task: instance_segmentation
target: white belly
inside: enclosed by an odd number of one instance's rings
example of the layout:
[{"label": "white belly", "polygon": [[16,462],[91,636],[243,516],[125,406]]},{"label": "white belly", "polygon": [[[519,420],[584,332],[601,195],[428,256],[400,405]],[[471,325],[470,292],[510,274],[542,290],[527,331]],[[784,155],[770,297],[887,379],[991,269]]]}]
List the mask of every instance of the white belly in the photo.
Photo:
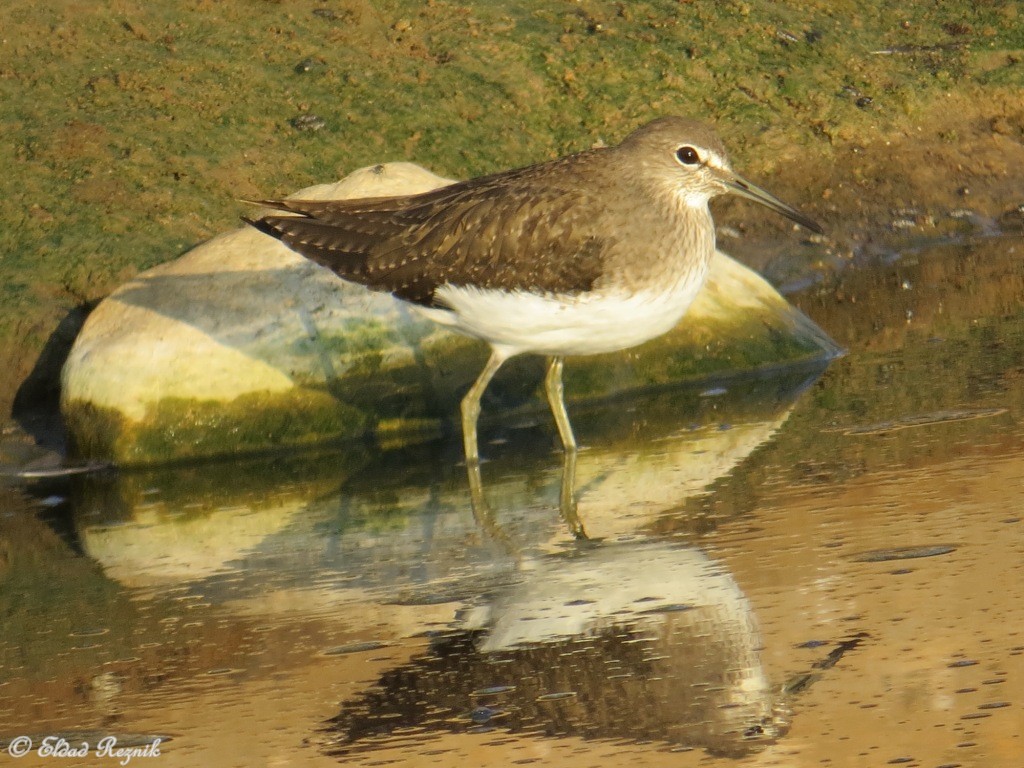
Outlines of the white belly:
[{"label": "white belly", "polygon": [[698,280],[692,275],[662,290],[649,289],[635,294],[589,294],[572,297],[562,296],[540,296],[522,292],[447,286],[438,289],[435,296],[450,309],[416,307],[424,316],[460,332],[486,341],[510,355],[526,352],[548,355],[582,355],[604,353],[632,347],[665,333],[677,324],[703,285],[703,274]]}]

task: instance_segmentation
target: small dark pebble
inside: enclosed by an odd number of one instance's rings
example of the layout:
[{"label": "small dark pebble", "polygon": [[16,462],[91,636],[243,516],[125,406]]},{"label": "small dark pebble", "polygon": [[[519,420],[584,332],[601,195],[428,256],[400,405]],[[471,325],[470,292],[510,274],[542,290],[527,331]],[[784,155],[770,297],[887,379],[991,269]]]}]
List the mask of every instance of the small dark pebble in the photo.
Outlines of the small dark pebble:
[{"label": "small dark pebble", "polygon": [[900,758],[895,758],[888,761],[887,764],[893,765],[900,764],[904,764],[914,762],[914,758],[908,757],[898,757]]},{"label": "small dark pebble", "polygon": [[798,648],[807,648],[812,649],[820,647],[826,645],[826,641],[816,640],[810,640],[795,646]]},{"label": "small dark pebble", "polygon": [[581,599],[576,599],[564,603],[565,606],[569,607],[587,605],[595,603],[593,600]]},{"label": "small dark pebble", "polygon": [[914,569],[906,568],[896,569],[890,572],[891,575],[903,575],[907,574],[912,573]]},{"label": "small dark pebble", "polygon": [[965,720],[981,719],[991,717],[991,714],[986,712],[978,712],[976,713],[970,713],[962,715],[960,719]]},{"label": "small dark pebble", "polygon": [[1000,701],[995,702],[985,703],[978,706],[978,710],[982,710],[998,709],[1005,708],[1011,706],[1010,702]]},{"label": "small dark pebble", "polygon": [[864,109],[870,106],[873,102],[873,98],[869,96],[863,96],[858,98],[855,103],[858,108]]},{"label": "small dark pebble", "polygon": [[976,665],[979,663],[976,660],[965,659],[952,662],[947,666],[950,668],[955,668],[968,667]]}]

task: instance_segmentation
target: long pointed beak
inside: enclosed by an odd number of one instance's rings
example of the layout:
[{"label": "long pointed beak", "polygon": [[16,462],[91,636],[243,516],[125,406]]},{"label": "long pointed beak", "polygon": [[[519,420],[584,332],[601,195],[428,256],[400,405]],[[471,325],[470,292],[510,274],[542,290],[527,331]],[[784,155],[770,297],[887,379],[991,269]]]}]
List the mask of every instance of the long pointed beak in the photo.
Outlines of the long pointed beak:
[{"label": "long pointed beak", "polygon": [[783,215],[804,227],[818,234],[823,234],[824,230],[819,224],[791,206],[783,202],[768,192],[734,173],[729,172],[721,174],[720,179],[730,191],[759,203],[778,213]]}]

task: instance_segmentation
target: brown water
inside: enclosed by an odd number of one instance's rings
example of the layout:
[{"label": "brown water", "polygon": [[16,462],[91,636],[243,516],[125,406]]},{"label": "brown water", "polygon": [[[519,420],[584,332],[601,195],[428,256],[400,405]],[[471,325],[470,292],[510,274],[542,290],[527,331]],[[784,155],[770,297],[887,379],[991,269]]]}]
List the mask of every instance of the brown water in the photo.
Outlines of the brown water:
[{"label": "brown water", "polygon": [[[485,431],[483,481],[489,509],[474,517],[456,443],[373,456],[358,450],[0,488],[0,739],[31,736],[34,748],[17,765],[118,764],[94,749],[102,735],[115,735],[122,750],[163,736],[158,757],[135,757],[132,765],[541,765],[1022,766],[1024,757],[1024,241],[1004,238],[904,254],[899,260],[847,270],[839,283],[806,291],[795,300],[850,351],[819,378],[807,372],[629,397],[572,413],[582,444],[575,485],[588,542],[574,540],[558,514],[561,462],[548,424],[509,423]],[[90,750],[86,758],[40,756],[38,746],[49,735]]]}]

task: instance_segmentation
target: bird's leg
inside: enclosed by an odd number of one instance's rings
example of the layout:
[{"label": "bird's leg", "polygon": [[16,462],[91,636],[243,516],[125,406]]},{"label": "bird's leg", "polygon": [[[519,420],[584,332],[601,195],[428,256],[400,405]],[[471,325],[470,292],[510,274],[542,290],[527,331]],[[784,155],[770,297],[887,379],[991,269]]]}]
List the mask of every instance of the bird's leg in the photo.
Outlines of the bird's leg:
[{"label": "bird's leg", "polygon": [[495,349],[477,379],[465,395],[461,403],[461,413],[466,466],[479,465],[479,456],[477,436],[477,424],[480,412],[480,403],[483,394],[494,375],[509,355]]},{"label": "bird's leg", "polygon": [[545,379],[545,391],[564,449],[568,453],[576,452],[577,446],[567,412],[564,400],[564,391],[562,374],[564,357],[559,356],[548,357]]},{"label": "bird's leg", "polygon": [[582,522],[578,515],[577,504],[575,493],[575,482],[577,450],[567,450],[564,455],[560,494],[560,513],[572,536],[578,540],[587,540],[588,538]]},{"label": "bird's leg", "polygon": [[545,391],[565,452],[560,493],[560,513],[575,539],[586,539],[587,535],[577,513],[577,503],[574,490],[576,468],[577,446],[564,402],[563,369],[564,358],[560,356],[548,357],[545,379]]},{"label": "bird's leg", "polygon": [[504,549],[507,554],[517,561],[520,557],[519,549],[507,532],[500,525],[495,514],[487,502],[483,488],[479,462],[467,462],[467,473],[469,482],[471,506],[474,519],[477,525],[485,535]]},{"label": "bird's leg", "polygon": [[480,468],[477,433],[477,426],[482,395],[495,374],[509,355],[494,349],[487,363],[476,380],[462,400],[461,409],[465,456],[472,510],[477,525],[510,554],[518,558],[517,549],[506,532],[501,528],[487,502],[484,494]]}]

